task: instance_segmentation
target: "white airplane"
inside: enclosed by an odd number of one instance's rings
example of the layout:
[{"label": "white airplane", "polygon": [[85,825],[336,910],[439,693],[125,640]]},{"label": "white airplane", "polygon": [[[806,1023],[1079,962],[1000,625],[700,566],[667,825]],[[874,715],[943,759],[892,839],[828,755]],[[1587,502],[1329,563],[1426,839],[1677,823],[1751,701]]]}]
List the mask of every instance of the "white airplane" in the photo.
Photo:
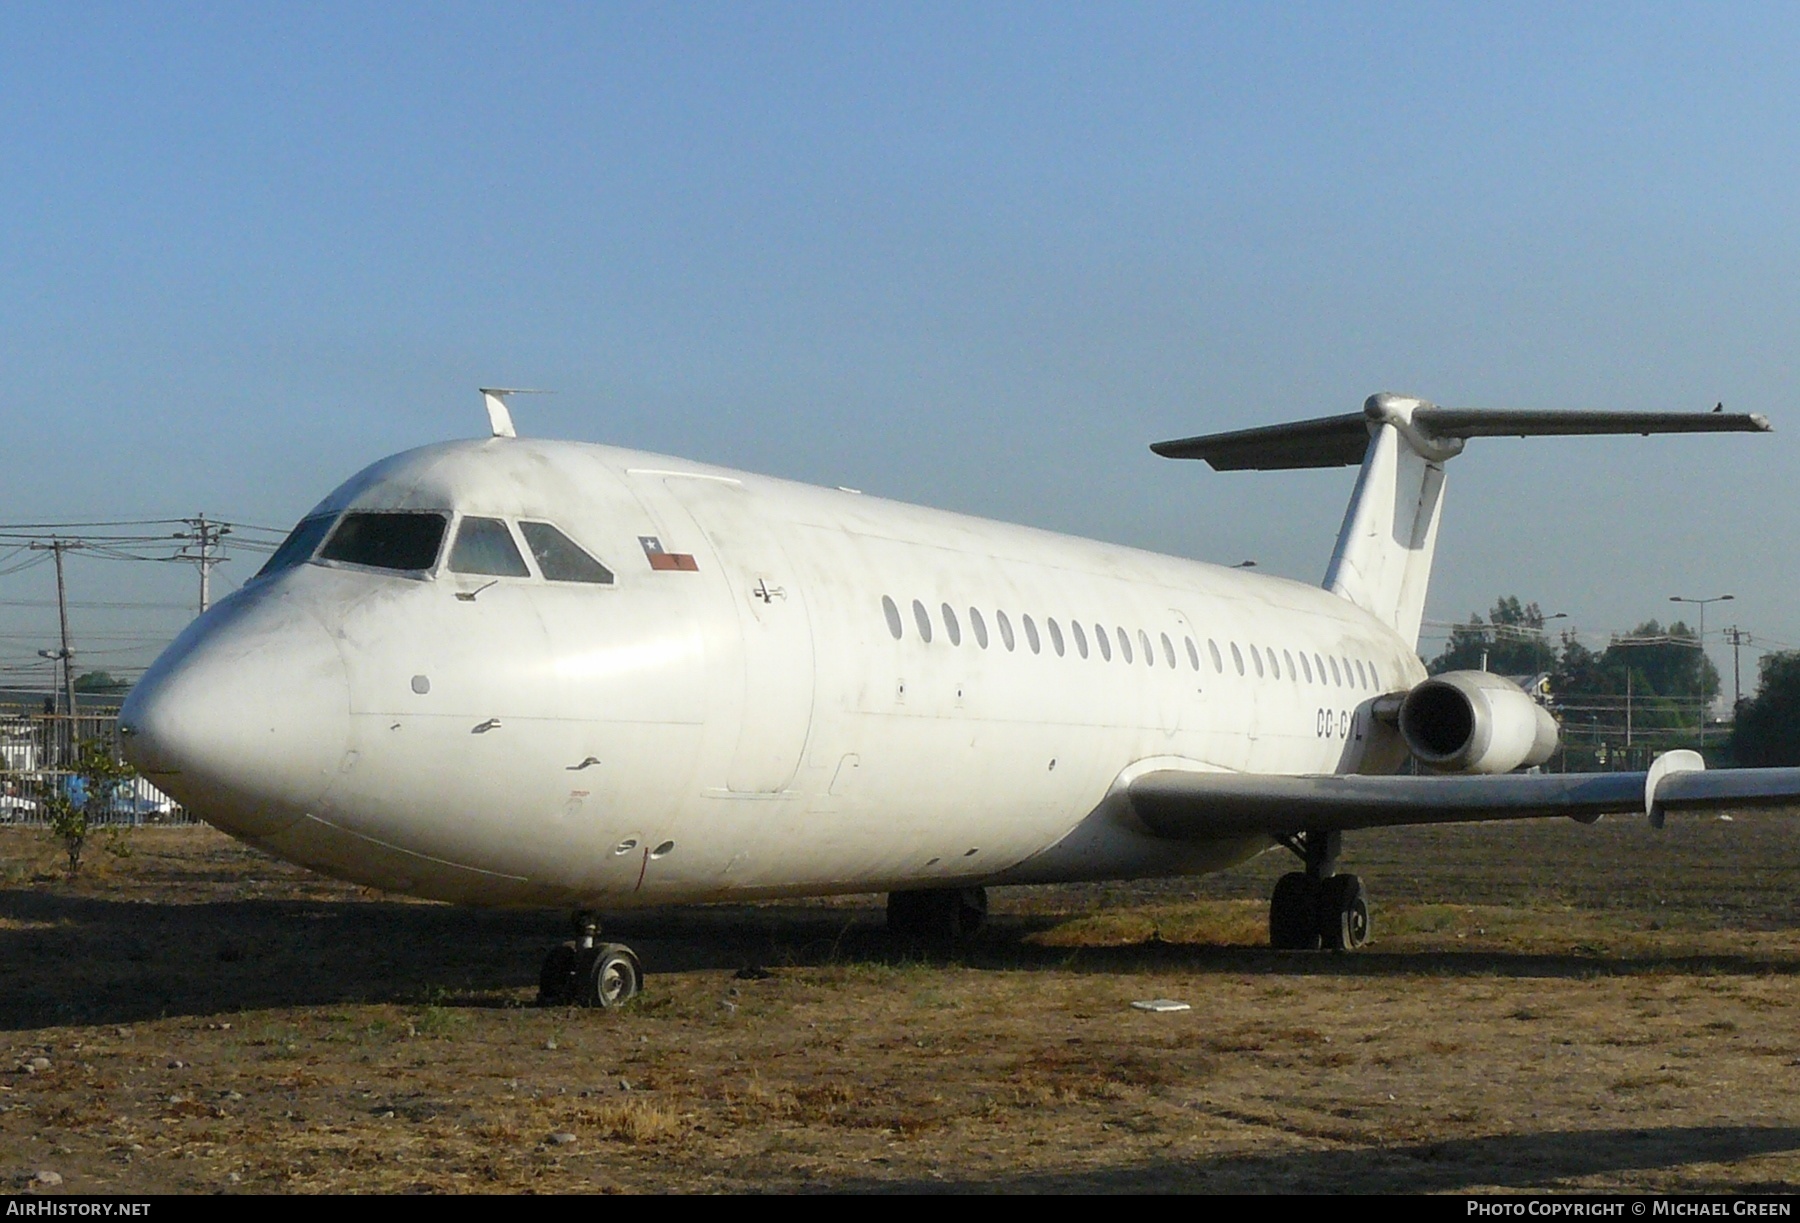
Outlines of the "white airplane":
[{"label": "white airplane", "polygon": [[[1800,769],[1705,771],[1694,752],[1667,753],[1646,774],[1520,774],[1553,753],[1558,729],[1547,711],[1509,681],[1478,671],[1427,678],[1415,648],[1440,516],[1444,466],[1472,436],[1768,430],[1759,415],[1454,411],[1392,394],[1370,397],[1361,413],[1164,443],[1152,449],[1226,470],[1362,465],[1323,587],[619,448],[517,438],[501,392],[485,392],[493,437],[427,446],[382,460],[350,479],[308,513],[256,578],[191,624],[134,688],[119,718],[129,760],[210,824],[280,857],[356,883],[450,902],[568,907],[581,936],[549,952],[540,975],[543,1002],[614,1006],[639,991],[643,969],[630,948],[599,942],[596,912],[648,905],[886,891],[889,926],[917,937],[955,937],[980,922],[989,885],[1203,874],[1284,845],[1302,862],[1273,892],[1270,938],[1276,948],[1357,947],[1368,938],[1368,903],[1360,880],[1334,869],[1344,831],[1386,825],[1566,815],[1785,802],[1800,798]],[[1427,775],[1393,775],[1411,758]]]}]

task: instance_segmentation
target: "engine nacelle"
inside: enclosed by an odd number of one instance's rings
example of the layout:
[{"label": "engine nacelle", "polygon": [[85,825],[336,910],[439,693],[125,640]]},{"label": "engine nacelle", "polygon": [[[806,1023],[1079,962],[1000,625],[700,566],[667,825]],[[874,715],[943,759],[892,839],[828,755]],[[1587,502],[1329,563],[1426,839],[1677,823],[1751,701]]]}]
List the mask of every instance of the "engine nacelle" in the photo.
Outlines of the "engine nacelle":
[{"label": "engine nacelle", "polygon": [[1459,671],[1436,676],[1417,685],[1403,698],[1399,713],[1399,730],[1409,750],[1424,765],[1438,772],[1497,774],[1545,762],[1557,748],[1559,733],[1554,717],[1515,683],[1485,671]]}]

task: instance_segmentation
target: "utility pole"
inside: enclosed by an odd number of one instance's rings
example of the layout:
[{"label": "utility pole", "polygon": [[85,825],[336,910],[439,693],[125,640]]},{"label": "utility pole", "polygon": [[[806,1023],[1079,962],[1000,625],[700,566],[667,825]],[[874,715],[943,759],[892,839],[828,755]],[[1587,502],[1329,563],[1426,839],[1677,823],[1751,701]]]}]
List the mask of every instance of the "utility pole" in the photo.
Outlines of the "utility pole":
[{"label": "utility pole", "polygon": [[46,543],[33,543],[27,546],[33,551],[52,551],[56,573],[61,645],[58,651],[39,651],[40,656],[60,660],[62,670],[64,710],[68,720],[65,748],[66,758],[72,759],[76,740],[76,705],[73,670],[74,653],[71,646],[64,565],[64,553],[70,549],[83,547],[82,541],[54,539]]},{"label": "utility pole", "polygon": [[231,533],[230,525],[209,521],[203,512],[196,517],[183,520],[191,531],[174,534],[174,538],[188,541],[176,558],[196,563],[199,574],[199,614],[204,614],[210,606],[210,579],[212,568],[228,559],[216,554],[224,535]]},{"label": "utility pole", "polygon": [[1628,664],[1627,669],[1626,721],[1625,745],[1627,749],[1627,766],[1630,762],[1629,750],[1632,745],[1633,726],[1632,721],[1633,671]]},{"label": "utility pole", "polygon": [[[1726,593],[1718,596],[1703,598],[1693,598],[1681,596],[1671,596],[1670,601],[1697,605],[1699,609],[1699,620],[1697,645],[1701,662],[1699,677],[1704,686],[1705,658],[1705,615],[1707,605],[1714,602],[1731,601],[1736,597],[1732,594]],[[1704,748],[1707,713],[1710,702],[1704,692],[1703,687],[1700,699],[1699,742]]]},{"label": "utility pole", "polygon": [[1734,673],[1734,701],[1733,705],[1734,715],[1742,701],[1741,692],[1740,647],[1751,643],[1753,639],[1751,634],[1743,632],[1734,624],[1726,632],[1726,638],[1733,647]]}]

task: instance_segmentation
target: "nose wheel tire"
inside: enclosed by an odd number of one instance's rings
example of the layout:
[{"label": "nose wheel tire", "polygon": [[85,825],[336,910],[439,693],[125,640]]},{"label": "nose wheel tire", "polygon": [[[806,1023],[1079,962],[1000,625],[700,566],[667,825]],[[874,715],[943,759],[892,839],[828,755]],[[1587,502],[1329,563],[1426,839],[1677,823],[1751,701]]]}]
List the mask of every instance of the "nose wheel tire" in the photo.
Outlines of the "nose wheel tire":
[{"label": "nose wheel tire", "polygon": [[642,983],[642,969],[638,958],[629,948],[614,944],[602,944],[581,954],[576,973],[576,1003],[584,1007],[609,1009],[623,1005],[639,993]]},{"label": "nose wheel tire", "polygon": [[579,959],[576,944],[571,940],[551,948],[541,967],[537,1002],[539,1006],[567,1006],[575,1001],[577,968]]},{"label": "nose wheel tire", "polygon": [[550,948],[540,970],[538,1006],[578,1006],[609,1009],[623,1005],[641,991],[643,980],[642,964],[630,947],[614,944],[601,944],[584,948],[572,940]]}]

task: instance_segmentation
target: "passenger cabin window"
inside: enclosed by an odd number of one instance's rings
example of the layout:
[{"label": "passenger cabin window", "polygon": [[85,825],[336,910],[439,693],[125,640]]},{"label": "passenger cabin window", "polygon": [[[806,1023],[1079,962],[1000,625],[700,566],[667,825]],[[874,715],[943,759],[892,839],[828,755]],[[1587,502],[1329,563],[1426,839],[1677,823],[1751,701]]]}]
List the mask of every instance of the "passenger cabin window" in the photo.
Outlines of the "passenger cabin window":
[{"label": "passenger cabin window", "polygon": [[447,526],[446,514],[433,512],[363,512],[346,513],[319,554],[322,559],[395,571],[414,572],[429,570],[435,564]]},{"label": "passenger cabin window", "polygon": [[1223,662],[1221,653],[1215,639],[1208,639],[1208,648],[1216,673],[1223,674]]},{"label": "passenger cabin window", "polygon": [[1174,647],[1167,633],[1161,633],[1160,638],[1165,660],[1170,669],[1176,669],[1177,665]]},{"label": "passenger cabin window", "polygon": [[545,580],[597,584],[613,584],[614,574],[555,527],[547,523],[522,521],[519,528]]},{"label": "passenger cabin window", "polygon": [[917,628],[923,642],[928,644],[932,639],[932,632],[931,623],[928,612],[919,600],[915,599],[912,603],[912,608]]},{"label": "passenger cabin window", "polygon": [[1184,638],[1185,648],[1190,661],[1191,668],[1197,672],[1201,669],[1200,659],[1195,641],[1191,638]]},{"label": "passenger cabin window", "polygon": [[1015,648],[1015,639],[1012,627],[1009,619],[1003,610],[996,610],[996,620],[1004,646],[1011,653]]},{"label": "passenger cabin window", "polygon": [[1120,656],[1127,665],[1133,661],[1132,647],[1129,636],[1122,627],[1116,630]]},{"label": "passenger cabin window", "polygon": [[1155,654],[1147,632],[1140,628],[1138,632],[1138,640],[1142,655],[1146,666],[1155,667]]},{"label": "passenger cabin window", "polygon": [[1046,624],[1053,648],[1059,657],[1065,655],[1065,645],[1063,636],[1057,621],[1053,618],[1047,617]]},{"label": "passenger cabin window", "polygon": [[960,645],[961,637],[960,627],[953,608],[947,603],[942,603],[941,612],[949,641],[953,646]]},{"label": "passenger cabin window", "polygon": [[1112,649],[1108,633],[1104,626],[1096,624],[1095,629],[1095,639],[1104,660],[1110,662],[1112,658]]},{"label": "passenger cabin window", "polygon": [[304,519],[298,524],[255,576],[259,578],[295,567],[308,561],[329,530],[333,519],[331,515],[319,515]]},{"label": "passenger cabin window", "polygon": [[984,619],[978,609],[972,606],[969,609],[970,626],[979,647],[984,650],[988,648],[989,640],[988,632]]},{"label": "passenger cabin window", "polygon": [[460,522],[447,566],[453,572],[463,574],[511,577],[530,577],[529,571],[504,521],[494,518],[466,517]]},{"label": "passenger cabin window", "polygon": [[1079,621],[1072,620],[1070,627],[1076,644],[1077,650],[1081,658],[1086,659],[1089,655],[1089,648],[1085,630]]},{"label": "passenger cabin window", "polygon": [[1240,676],[1245,675],[1246,671],[1244,660],[1240,649],[1237,643],[1234,642],[1230,644],[1231,653],[1237,672]]},{"label": "passenger cabin window", "polygon": [[899,610],[891,597],[884,595],[882,599],[883,609],[888,628],[892,637],[898,641],[903,637],[903,626]]},{"label": "passenger cabin window", "polygon": [[1022,616],[1022,621],[1027,641],[1032,653],[1037,654],[1041,652],[1041,646],[1038,631],[1029,613]]}]

